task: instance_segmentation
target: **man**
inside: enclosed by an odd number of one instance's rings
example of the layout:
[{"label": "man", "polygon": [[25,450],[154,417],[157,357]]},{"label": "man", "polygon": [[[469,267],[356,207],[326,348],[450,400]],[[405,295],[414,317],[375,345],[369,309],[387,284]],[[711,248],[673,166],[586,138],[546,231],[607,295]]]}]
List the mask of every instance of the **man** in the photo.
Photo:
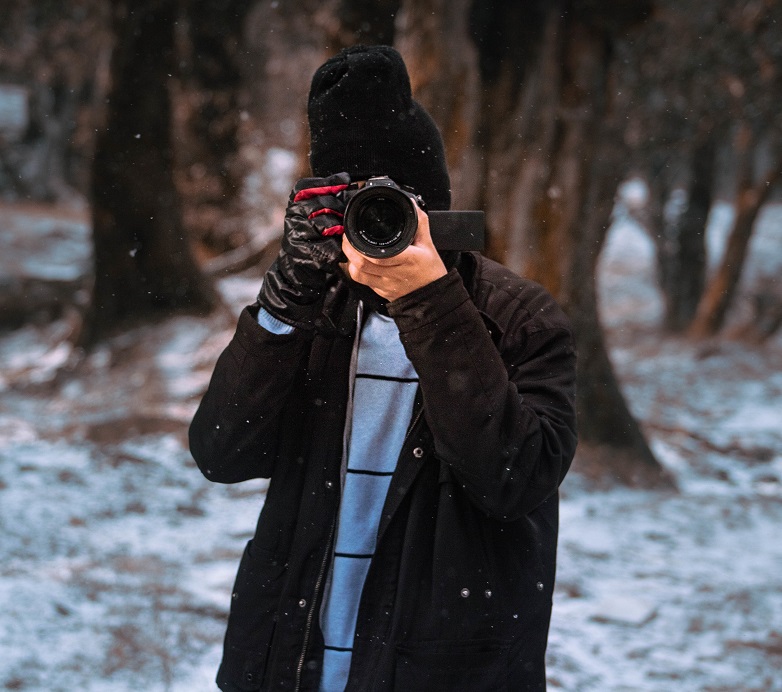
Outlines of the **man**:
[{"label": "man", "polygon": [[544,660],[554,581],[558,511],[557,491],[575,450],[573,341],[566,318],[545,290],[475,253],[438,252],[431,239],[426,213],[418,210],[418,231],[412,244],[395,258],[371,259],[360,254],[340,236],[348,184],[382,174],[420,194],[429,210],[448,210],[450,191],[441,137],[429,115],[411,98],[408,74],[399,54],[389,47],[352,47],[326,62],[314,75],[309,100],[312,178],[298,182],[287,210],[281,254],[265,277],[257,304],[243,311],[234,338],[219,359],[209,387],[190,428],[191,450],[202,472],[211,480],[230,483],[263,476],[272,479],[254,538],[247,545],[236,579],[218,684],[222,690],[516,690],[545,688]]}]

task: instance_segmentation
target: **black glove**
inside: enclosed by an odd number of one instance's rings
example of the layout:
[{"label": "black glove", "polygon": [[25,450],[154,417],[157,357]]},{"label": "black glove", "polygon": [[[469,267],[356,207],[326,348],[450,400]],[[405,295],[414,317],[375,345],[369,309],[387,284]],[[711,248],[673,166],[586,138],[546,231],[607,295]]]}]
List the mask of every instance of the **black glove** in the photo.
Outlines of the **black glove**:
[{"label": "black glove", "polygon": [[342,256],[341,246],[342,218],[345,207],[344,191],[349,187],[350,179],[348,173],[341,173],[325,178],[306,178],[298,181],[291,194],[286,213],[280,253],[265,275],[258,299],[259,305],[282,322],[301,329],[312,330],[319,315],[329,279],[338,271],[338,263]]}]

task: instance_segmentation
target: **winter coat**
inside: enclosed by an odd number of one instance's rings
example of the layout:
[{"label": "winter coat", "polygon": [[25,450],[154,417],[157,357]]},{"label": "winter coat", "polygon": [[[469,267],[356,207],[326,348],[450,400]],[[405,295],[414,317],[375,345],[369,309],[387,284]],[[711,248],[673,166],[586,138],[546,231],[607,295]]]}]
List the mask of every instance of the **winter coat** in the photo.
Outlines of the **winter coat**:
[{"label": "winter coat", "polygon": [[[415,409],[382,512],[376,551],[361,595],[348,690],[460,691],[545,689],[544,661],[554,584],[558,515],[558,488],[570,464],[576,444],[574,404],[575,354],[570,328],[563,313],[543,288],[474,253],[463,254],[458,270],[388,305],[408,356],[421,379]],[[276,336],[259,327],[251,307],[241,314],[235,336],[222,354],[190,430],[191,452],[207,479],[228,483],[259,477],[271,479],[255,535],[245,549],[235,583],[218,683],[222,690],[317,690],[323,643],[319,628],[319,610],[331,555],[340,491],[340,471],[352,341],[351,334],[309,337],[301,332]]]}]

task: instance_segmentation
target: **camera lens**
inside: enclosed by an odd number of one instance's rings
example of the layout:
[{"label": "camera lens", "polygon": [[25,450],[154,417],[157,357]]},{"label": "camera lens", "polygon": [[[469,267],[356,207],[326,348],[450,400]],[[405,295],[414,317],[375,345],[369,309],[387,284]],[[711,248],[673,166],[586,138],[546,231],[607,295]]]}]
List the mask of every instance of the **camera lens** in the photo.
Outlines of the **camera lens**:
[{"label": "camera lens", "polygon": [[360,207],[356,216],[357,231],[366,242],[379,247],[385,247],[395,242],[402,234],[405,224],[405,215],[398,202],[384,196],[380,196],[369,200]]},{"label": "camera lens", "polygon": [[415,198],[409,193],[400,188],[387,177],[371,179],[351,197],[347,204],[344,218],[345,234],[350,243],[362,254],[375,258],[392,257],[400,253],[413,242],[417,228],[417,216]]}]

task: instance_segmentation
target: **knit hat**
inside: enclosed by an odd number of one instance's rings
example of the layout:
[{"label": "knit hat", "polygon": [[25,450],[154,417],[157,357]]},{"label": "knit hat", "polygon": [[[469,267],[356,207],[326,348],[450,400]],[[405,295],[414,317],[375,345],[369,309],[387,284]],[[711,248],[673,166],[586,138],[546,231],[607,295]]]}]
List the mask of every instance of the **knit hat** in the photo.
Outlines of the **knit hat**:
[{"label": "knit hat", "polygon": [[310,161],[313,175],[323,177],[342,171],[348,172],[353,180],[362,180],[373,176],[386,175],[400,185],[408,186],[421,195],[430,210],[446,210],[450,208],[450,185],[441,135],[430,115],[412,98],[410,81],[406,67],[399,53],[389,46],[354,46],[344,50],[324,63],[314,74],[309,95],[308,110],[311,141]]}]

